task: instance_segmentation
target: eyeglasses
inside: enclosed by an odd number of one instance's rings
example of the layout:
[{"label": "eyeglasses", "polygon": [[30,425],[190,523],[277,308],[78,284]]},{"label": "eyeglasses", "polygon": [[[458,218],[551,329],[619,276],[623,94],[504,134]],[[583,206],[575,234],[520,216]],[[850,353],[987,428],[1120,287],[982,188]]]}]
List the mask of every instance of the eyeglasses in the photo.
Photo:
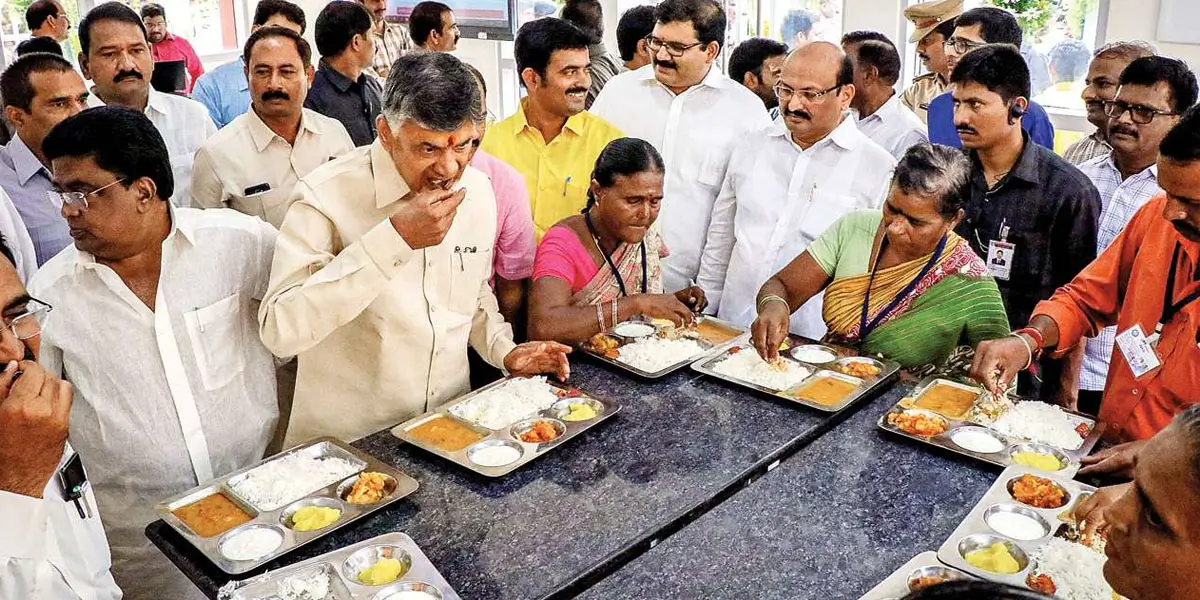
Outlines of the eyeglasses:
[{"label": "eyeglasses", "polygon": [[653,36],[647,36],[645,39],[648,48],[652,54],[657,54],[659,50],[665,48],[668,55],[674,58],[678,58],[682,56],[689,50],[702,45],[700,41],[690,44],[683,44],[675,42],[667,42]]},{"label": "eyeglasses", "polygon": [[812,103],[820,100],[828,94],[837,90],[843,86],[843,84],[838,84],[825,90],[795,90],[781,83],[773,88],[774,92],[781,104],[787,105],[794,96],[799,95],[805,102]]},{"label": "eyeglasses", "polygon": [[87,193],[79,192],[70,192],[48,191],[46,193],[51,202],[56,204],[59,203],[77,210],[84,211],[89,209],[88,196],[96,195],[111,187],[123,182],[127,179],[123,177],[108,184]]},{"label": "eyeglasses", "polygon": [[1165,111],[1141,105],[1131,105],[1125,102],[1119,101],[1107,101],[1103,102],[1105,114],[1112,119],[1119,119],[1124,113],[1129,112],[1132,121],[1136,124],[1149,124],[1157,115],[1170,116],[1180,114],[1172,111]]},{"label": "eyeglasses", "polygon": [[12,331],[19,340],[26,340],[38,336],[41,332],[46,318],[53,308],[52,306],[35,299],[29,299],[24,312],[14,317],[2,319],[4,327]]},{"label": "eyeglasses", "polygon": [[952,49],[958,54],[965,54],[971,50],[986,45],[986,42],[979,42],[956,37],[951,37],[943,43],[944,47],[948,49]]}]

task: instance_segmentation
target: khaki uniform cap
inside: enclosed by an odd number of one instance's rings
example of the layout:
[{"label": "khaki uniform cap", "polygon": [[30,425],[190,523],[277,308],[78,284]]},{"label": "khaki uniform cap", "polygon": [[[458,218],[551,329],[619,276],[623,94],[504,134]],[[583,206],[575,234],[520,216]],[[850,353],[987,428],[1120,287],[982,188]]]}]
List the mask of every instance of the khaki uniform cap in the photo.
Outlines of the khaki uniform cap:
[{"label": "khaki uniform cap", "polygon": [[910,38],[909,42],[918,42],[944,22],[955,18],[963,12],[963,0],[936,0],[929,2],[925,2],[907,7],[904,11],[905,18],[912,22],[916,29]]}]

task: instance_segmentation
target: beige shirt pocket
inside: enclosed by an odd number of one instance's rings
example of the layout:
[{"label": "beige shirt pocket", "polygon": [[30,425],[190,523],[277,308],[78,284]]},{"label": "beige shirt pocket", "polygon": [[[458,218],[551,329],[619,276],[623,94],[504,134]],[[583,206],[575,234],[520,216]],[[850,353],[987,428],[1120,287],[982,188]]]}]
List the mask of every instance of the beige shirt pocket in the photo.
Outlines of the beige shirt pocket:
[{"label": "beige shirt pocket", "polygon": [[228,384],[246,368],[246,354],[236,349],[243,348],[247,341],[241,303],[241,293],[235,293],[219,301],[184,314],[184,321],[205,389],[212,392]]},{"label": "beige shirt pocket", "polygon": [[489,245],[457,245],[451,256],[452,283],[451,304],[454,311],[462,314],[473,315],[479,304],[478,299],[482,284],[491,278],[493,266],[493,247]]}]

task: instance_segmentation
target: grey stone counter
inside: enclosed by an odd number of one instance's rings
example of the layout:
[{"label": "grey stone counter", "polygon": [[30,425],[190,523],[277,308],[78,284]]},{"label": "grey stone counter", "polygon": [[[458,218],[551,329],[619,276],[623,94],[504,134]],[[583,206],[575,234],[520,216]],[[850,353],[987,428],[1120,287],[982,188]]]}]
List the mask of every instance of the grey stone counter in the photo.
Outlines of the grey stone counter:
[{"label": "grey stone counter", "polygon": [[618,600],[640,598],[771,599],[856,599],[912,557],[925,550],[936,550],[958,525],[998,475],[1000,469],[958,457],[884,433],[876,428],[876,421],[910,384],[899,384],[892,392],[864,407],[845,422],[789,458],[781,466],[588,590],[582,597],[591,600]]},{"label": "grey stone counter", "polygon": [[[356,446],[417,478],[421,488],[411,496],[374,515],[288,555],[265,568],[277,568],[390,531],[410,534],[455,589],[468,599],[569,596],[580,591],[739,490],[773,464],[817,438],[855,409],[851,406],[838,417],[762,397],[685,370],[655,382],[646,382],[582,359],[573,365],[572,383],[585,391],[620,401],[624,405],[617,416],[502,479],[490,480],[435,457],[381,432],[356,442]],[[147,536],[209,597],[230,579],[197,553],[160,520],[147,526]]]}]

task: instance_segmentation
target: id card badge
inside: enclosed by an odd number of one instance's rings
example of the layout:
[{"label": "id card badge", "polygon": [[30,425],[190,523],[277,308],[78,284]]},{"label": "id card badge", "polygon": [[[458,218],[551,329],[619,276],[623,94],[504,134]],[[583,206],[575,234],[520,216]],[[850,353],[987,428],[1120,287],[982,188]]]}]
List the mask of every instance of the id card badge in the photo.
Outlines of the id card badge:
[{"label": "id card badge", "polygon": [[1137,378],[1158,368],[1161,364],[1160,360],[1153,345],[1146,335],[1139,323],[1117,335],[1116,343],[1121,353],[1130,367],[1133,375]]},{"label": "id card badge", "polygon": [[1010,278],[1015,250],[1015,244],[1003,241],[993,240],[989,242],[987,261],[988,270],[995,279],[1008,281]]}]

